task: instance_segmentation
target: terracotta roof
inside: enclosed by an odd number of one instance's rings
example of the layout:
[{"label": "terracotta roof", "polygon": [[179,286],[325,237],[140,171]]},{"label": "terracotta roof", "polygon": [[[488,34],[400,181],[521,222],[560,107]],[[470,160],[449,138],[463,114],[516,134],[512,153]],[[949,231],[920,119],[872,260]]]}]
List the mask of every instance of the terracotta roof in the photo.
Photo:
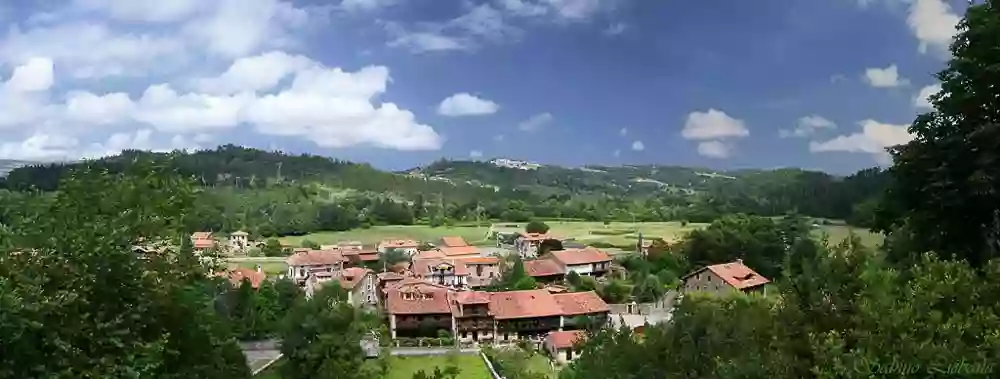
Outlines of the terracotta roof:
[{"label": "terracotta roof", "polygon": [[460,258],[455,258],[456,261],[459,261],[468,265],[492,265],[499,264],[500,260],[498,257],[462,257]]},{"label": "terracotta roof", "polygon": [[438,250],[428,250],[419,252],[412,257],[412,260],[429,259],[441,259],[447,257],[444,253]]},{"label": "terracotta roof", "polygon": [[[702,269],[711,271],[722,279],[728,284],[737,289],[741,290],[759,286],[769,283],[770,280],[760,275],[738,260],[738,261],[727,263],[708,266]],[[694,273],[700,272],[700,269]],[[691,275],[690,273],[685,279]]]},{"label": "terracotta roof", "polygon": [[[386,306],[389,314],[439,314],[452,313],[447,287],[427,283],[415,278],[407,278],[402,281],[398,282],[391,288],[386,288]],[[418,281],[412,283],[411,279]]]},{"label": "terracotta roof", "polygon": [[537,259],[533,260],[527,260],[523,262],[526,273],[530,276],[535,277],[543,277],[566,274],[564,268],[551,259]]},{"label": "terracotta roof", "polygon": [[216,242],[214,239],[196,239],[192,241],[193,247],[193,248],[198,249],[207,249],[212,247],[215,246]]},{"label": "terracotta roof", "polygon": [[341,287],[348,290],[352,289],[358,285],[366,275],[373,272],[372,270],[363,268],[353,267],[355,268],[349,268],[342,270],[337,277],[337,279],[340,283]]},{"label": "terracotta roof", "polygon": [[442,247],[437,249],[447,256],[451,257],[472,255],[477,256],[479,255],[478,249],[474,247],[470,246],[460,246],[458,247]]},{"label": "terracotta roof", "polygon": [[490,292],[474,291],[461,291],[459,292],[455,292],[453,297],[455,301],[461,304],[486,304],[490,303]]},{"label": "terracotta roof", "polygon": [[442,245],[446,247],[459,247],[468,246],[468,243],[462,237],[456,236],[447,236],[441,238]]},{"label": "terracotta roof", "polygon": [[410,269],[417,275],[422,276],[427,276],[432,274],[432,267],[438,267],[444,265],[453,267],[455,275],[460,276],[469,275],[468,267],[463,263],[459,261],[448,259],[421,259],[417,260],[414,260]]},{"label": "terracotta roof", "polygon": [[380,243],[380,247],[387,248],[415,248],[419,246],[418,242],[414,240],[384,240]]},{"label": "terracotta roof", "polygon": [[257,272],[256,270],[247,268],[235,268],[237,269],[232,269],[221,275],[227,276],[231,283],[235,286],[240,286],[244,277],[250,281],[252,288],[259,288],[260,284],[265,280],[266,274],[262,272]]},{"label": "terracotta roof", "polygon": [[290,266],[309,266],[332,265],[338,263],[342,263],[347,261],[346,259],[339,250],[310,250],[308,249],[304,251],[299,251],[290,256],[286,259],[286,263]]},{"label": "terracotta roof", "polygon": [[393,272],[384,272],[376,275],[379,281],[393,281],[400,280],[404,279],[404,276],[400,274]]},{"label": "terracotta roof", "polygon": [[566,349],[574,347],[578,341],[581,342],[586,340],[587,336],[585,332],[577,330],[572,331],[555,331],[549,332],[545,339],[544,343],[548,346],[554,349]]},{"label": "terracotta roof", "polygon": [[320,250],[336,250],[340,248],[340,246],[338,245],[331,245],[328,244],[324,245],[320,245]]},{"label": "terracotta roof", "polygon": [[363,252],[361,253],[356,255],[359,261],[366,262],[378,261],[379,257],[377,253],[371,253]]},{"label": "terracotta roof", "polygon": [[556,302],[562,310],[562,314],[566,316],[571,316],[611,311],[608,305],[593,291],[586,292],[560,293],[552,295]]},{"label": "terracotta roof", "polygon": [[211,239],[213,238],[212,234],[214,234],[211,232],[196,232],[192,233],[191,238],[192,240],[205,239]]},{"label": "terracotta roof", "polygon": [[553,251],[549,253],[553,258],[564,265],[576,265],[598,263],[605,262],[609,262],[613,259],[608,254],[596,248],[589,247],[584,249],[576,249]]},{"label": "terracotta roof", "polygon": [[526,290],[522,291],[514,291],[491,293],[489,308],[491,313],[494,314],[496,319],[510,319],[543,317],[558,316],[562,314],[562,309],[549,292],[545,290]]},{"label": "terracotta roof", "polygon": [[530,241],[540,241],[548,239],[552,239],[554,238],[545,233],[533,233],[519,232],[520,237],[518,238]]}]

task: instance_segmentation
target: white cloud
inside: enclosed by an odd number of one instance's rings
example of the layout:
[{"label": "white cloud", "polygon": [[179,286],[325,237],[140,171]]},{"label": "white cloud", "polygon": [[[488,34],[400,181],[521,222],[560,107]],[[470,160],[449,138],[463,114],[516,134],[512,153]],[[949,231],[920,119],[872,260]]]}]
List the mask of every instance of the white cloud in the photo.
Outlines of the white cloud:
[{"label": "white cloud", "polygon": [[796,126],[793,130],[779,129],[779,136],[783,138],[792,137],[807,137],[822,129],[834,129],[837,127],[835,123],[825,118],[818,115],[811,115],[809,116],[801,117],[798,121]]},{"label": "white cloud", "polygon": [[209,3],[199,0],[145,1],[141,0],[73,0],[73,5],[81,10],[105,12],[114,19],[124,21],[161,23],[162,22],[176,22],[194,14],[205,7]]},{"label": "white cloud", "polygon": [[481,151],[477,150],[473,150],[469,152],[469,157],[472,158],[480,158],[484,155],[483,154]]},{"label": "white cloud", "polygon": [[390,6],[396,4],[396,0],[343,0],[339,3],[341,8],[350,12],[367,11],[371,11]]},{"label": "white cloud", "polygon": [[885,68],[866,68],[863,80],[871,86],[877,88],[889,88],[902,86],[909,84],[908,80],[899,76],[898,67],[894,64],[893,64]]},{"label": "white cloud", "polygon": [[503,134],[498,134],[493,137],[493,140],[496,142],[500,142],[504,141],[505,137]]},{"label": "white cloud", "polygon": [[201,148],[195,141],[186,139],[181,135],[175,135],[169,139],[153,137],[154,132],[148,129],[144,129],[131,133],[115,133],[103,141],[86,144],[71,136],[41,132],[37,132],[18,142],[7,142],[0,144],[0,158],[46,162],[73,160],[83,158],[97,158],[117,154],[123,150],[134,149],[161,152],[175,150],[188,150]]},{"label": "white cloud", "polygon": [[231,94],[246,91],[256,91],[269,90],[277,86],[282,79],[295,72],[306,68],[314,64],[311,60],[303,56],[292,56],[280,51],[274,51],[259,55],[237,59],[223,74],[217,77],[199,79],[196,84],[197,88],[203,92],[214,94]]},{"label": "white cloud", "polygon": [[631,148],[634,151],[643,151],[645,147],[642,141],[637,140],[632,143]]},{"label": "white cloud", "polygon": [[691,140],[701,140],[725,138],[739,138],[748,136],[749,132],[745,125],[744,121],[730,117],[725,112],[714,109],[710,109],[705,112],[691,112],[687,117],[682,133],[683,138]]},{"label": "white cloud", "polygon": [[713,140],[709,141],[701,141],[697,146],[697,150],[700,155],[712,158],[718,158],[716,159],[726,158],[730,156],[731,145],[729,145],[722,141],[718,140]]},{"label": "white cloud", "polygon": [[621,153],[621,150],[619,149],[617,149],[613,151],[613,156],[616,157],[620,157]]},{"label": "white cloud", "polygon": [[628,132],[627,128],[624,128],[624,127],[620,129],[619,134],[622,136],[626,136]]},{"label": "white cloud", "polygon": [[920,109],[926,109],[928,110],[933,109],[933,105],[930,102],[930,97],[935,94],[941,91],[941,87],[938,83],[933,85],[929,85],[922,88],[917,95],[913,98],[912,102],[914,107]]},{"label": "white cloud", "polygon": [[135,105],[126,93],[112,93],[99,96],[89,92],[72,92],[67,95],[65,107],[65,115],[67,120],[74,123],[89,125],[102,125],[119,124],[128,120],[130,115],[134,112]]},{"label": "white cloud", "polygon": [[885,148],[897,145],[904,144],[912,140],[913,136],[907,131],[907,125],[896,125],[882,123],[869,119],[858,123],[863,129],[859,132],[840,136],[826,141],[810,143],[810,152],[843,152],[872,154],[877,162],[883,164],[887,163],[889,156]]},{"label": "white cloud", "polygon": [[25,64],[14,69],[11,77],[4,85],[5,89],[14,92],[31,92],[46,91],[54,84],[53,63],[49,58],[33,58],[28,60]]},{"label": "white cloud", "polygon": [[550,113],[546,112],[546,113],[537,114],[519,123],[518,128],[523,131],[535,131],[539,129],[545,125],[551,122],[554,118]]},{"label": "white cloud", "polygon": [[499,3],[503,9],[517,16],[539,16],[547,14],[549,11],[548,7],[535,3],[530,0],[500,0]]},{"label": "white cloud", "polygon": [[468,93],[457,93],[441,101],[436,112],[440,115],[452,117],[482,115],[487,115],[496,113],[499,109],[499,105],[492,101],[474,96]]},{"label": "white cloud", "polygon": [[610,7],[615,0],[544,0],[540,2],[549,5],[561,18],[572,20],[586,20],[603,8]]},{"label": "white cloud", "polygon": [[960,20],[959,15],[954,12],[945,0],[912,0],[907,22],[911,30],[920,43],[918,50],[922,53],[933,52],[942,56],[946,55],[949,46],[957,32],[957,26]]}]

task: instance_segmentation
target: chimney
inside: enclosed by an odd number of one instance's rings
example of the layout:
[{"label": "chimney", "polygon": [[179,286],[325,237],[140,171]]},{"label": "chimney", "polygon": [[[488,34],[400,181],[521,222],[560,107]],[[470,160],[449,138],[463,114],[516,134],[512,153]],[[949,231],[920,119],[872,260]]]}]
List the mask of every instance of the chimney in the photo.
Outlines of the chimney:
[{"label": "chimney", "polygon": [[257,266],[256,264],[256,270],[258,273],[262,272],[262,267],[259,263]]},{"label": "chimney", "polygon": [[739,257],[736,261],[736,263],[743,265],[741,264],[743,264],[743,260],[740,258]]}]

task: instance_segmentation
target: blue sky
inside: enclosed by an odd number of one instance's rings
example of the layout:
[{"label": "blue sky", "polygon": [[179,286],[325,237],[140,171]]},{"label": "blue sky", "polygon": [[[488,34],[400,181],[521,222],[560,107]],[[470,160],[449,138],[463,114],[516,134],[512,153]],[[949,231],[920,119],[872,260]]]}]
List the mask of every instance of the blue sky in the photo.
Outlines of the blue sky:
[{"label": "blue sky", "polygon": [[0,43],[0,158],[51,160],[101,156],[129,148],[160,150],[213,147],[224,142],[370,162],[382,168],[401,169],[443,158],[486,158],[500,156],[564,165],[649,163],[729,168],[794,166],[840,173],[887,162],[883,147],[910,140],[904,126],[926,109],[925,96],[937,90],[933,74],[945,65],[948,44],[967,1],[927,0],[717,0],[693,1],[587,0],[224,0],[216,1],[67,0],[43,2],[18,0],[0,5],[0,22],[6,24]]}]

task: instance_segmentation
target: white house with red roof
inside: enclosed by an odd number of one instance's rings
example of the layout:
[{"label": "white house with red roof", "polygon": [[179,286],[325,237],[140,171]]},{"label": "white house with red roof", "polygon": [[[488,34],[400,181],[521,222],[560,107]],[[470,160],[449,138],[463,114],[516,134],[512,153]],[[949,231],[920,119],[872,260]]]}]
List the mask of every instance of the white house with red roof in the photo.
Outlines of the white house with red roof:
[{"label": "white house with red roof", "polygon": [[357,267],[353,267],[337,271],[328,272],[324,271],[315,272],[311,273],[305,283],[305,288],[306,296],[310,297],[328,283],[335,280],[347,293],[348,301],[356,307],[367,306],[377,306],[380,297],[377,292],[377,281],[375,273],[369,269]]},{"label": "white house with red roof", "polygon": [[688,274],[682,278],[684,292],[711,292],[720,293],[724,291],[736,290],[745,292],[762,291],[766,284],[770,283],[769,279],[759,274],[744,264],[743,260],[739,259],[733,262],[706,266]]},{"label": "white house with red roof", "polygon": [[409,256],[412,256],[418,253],[419,242],[411,239],[392,239],[379,242],[376,249],[381,255],[391,250],[396,250],[404,252]]},{"label": "white house with red roof", "polygon": [[579,350],[574,349],[585,341],[587,336],[585,332],[577,330],[571,331],[554,331],[549,333],[545,338],[543,342],[544,347],[559,364],[565,364],[571,362],[579,356]]},{"label": "white house with red roof", "polygon": [[599,276],[604,275],[610,268],[612,259],[610,255],[599,249],[592,247],[588,247],[581,249],[570,249],[554,251],[550,251],[548,257],[562,268],[565,274],[575,271],[578,275]]}]

